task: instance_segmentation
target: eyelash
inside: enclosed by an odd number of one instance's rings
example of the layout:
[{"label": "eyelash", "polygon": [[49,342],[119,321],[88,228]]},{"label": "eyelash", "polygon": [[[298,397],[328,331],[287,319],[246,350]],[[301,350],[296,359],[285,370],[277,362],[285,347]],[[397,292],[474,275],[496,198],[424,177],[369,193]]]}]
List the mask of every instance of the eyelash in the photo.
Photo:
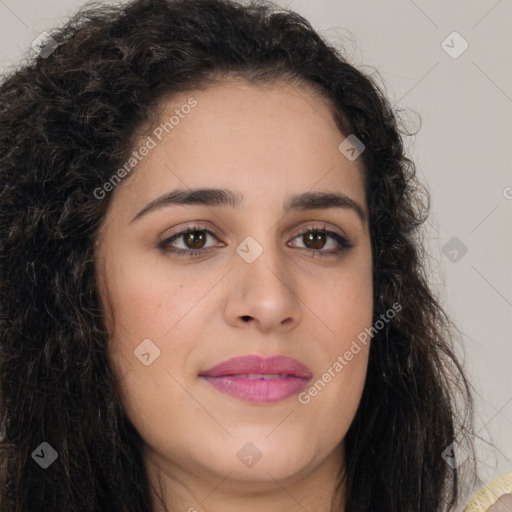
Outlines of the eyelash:
[{"label": "eyelash", "polygon": [[[307,227],[293,238],[295,239],[307,233],[322,233],[335,240],[340,246],[339,248],[329,251],[309,249],[304,249],[311,253],[313,257],[338,256],[345,251],[354,247],[345,237],[334,232],[326,230],[324,225],[324,228]],[[197,232],[204,232],[217,238],[213,232],[199,226],[189,226],[184,230],[177,233],[159,243],[158,247],[166,253],[172,253],[181,257],[191,257],[200,255],[205,253],[210,249],[171,249],[166,246],[173,241],[190,233]]]}]

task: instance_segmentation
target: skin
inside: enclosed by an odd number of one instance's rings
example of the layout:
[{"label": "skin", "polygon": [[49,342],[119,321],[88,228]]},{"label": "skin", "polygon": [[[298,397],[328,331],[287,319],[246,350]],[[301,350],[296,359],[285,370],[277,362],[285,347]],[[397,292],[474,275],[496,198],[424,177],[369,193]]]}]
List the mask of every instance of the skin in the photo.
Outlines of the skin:
[{"label": "skin", "polygon": [[488,512],[508,512],[512,511],[512,494],[505,494],[498,499],[495,504],[492,505],[488,510]]},{"label": "skin", "polygon": [[[281,82],[264,87],[251,85],[240,79],[230,79],[202,90],[181,93],[164,102],[161,112],[164,121],[192,97],[198,102],[115,189],[97,244],[96,264],[99,290],[111,339],[108,356],[119,382],[124,410],[145,442],[144,459],[149,478],[171,511],[248,512],[307,511],[314,512],[341,510],[344,489],[333,498],[337,473],[343,465],[342,441],[354,417],[365,383],[369,345],[365,345],[307,405],[299,403],[296,395],[272,404],[252,404],[219,392],[197,374],[231,357],[249,354],[290,356],[307,365],[313,372],[312,385],[348,350],[359,333],[372,325],[372,256],[368,223],[349,208],[281,212],[287,195],[313,191],[342,192],[359,203],[368,217],[361,160],[349,161],[337,148],[345,137],[337,128],[329,102],[304,85]],[[150,201],[175,188],[193,188],[202,186],[225,188],[240,192],[244,198],[243,206],[169,205],[130,222]],[[181,257],[158,248],[158,243],[193,224],[214,232],[203,243],[206,254]],[[354,247],[336,255],[327,253],[338,247],[337,241],[327,236],[322,245],[297,234],[307,227],[324,228],[347,237]],[[151,339],[161,354],[146,367],[133,353],[143,339]],[[251,264],[238,255],[235,249],[250,235],[264,250]],[[252,467],[245,466],[236,454],[251,442],[262,456]],[[172,242],[175,248],[189,251],[201,245],[182,236]]]}]

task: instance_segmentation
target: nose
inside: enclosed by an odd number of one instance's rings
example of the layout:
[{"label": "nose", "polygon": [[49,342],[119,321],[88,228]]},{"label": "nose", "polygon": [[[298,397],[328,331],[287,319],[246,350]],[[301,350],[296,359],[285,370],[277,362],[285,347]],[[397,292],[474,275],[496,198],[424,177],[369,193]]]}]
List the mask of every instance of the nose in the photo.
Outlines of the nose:
[{"label": "nose", "polygon": [[[276,248],[272,249],[269,235],[266,239],[265,249],[258,250],[254,242],[250,240],[239,245],[238,250],[242,255],[241,257],[237,251],[235,267],[231,273],[231,286],[225,312],[228,322],[234,326],[243,327],[253,324],[259,331],[267,333],[274,330],[285,330],[292,329],[300,323],[303,303],[300,299],[298,290],[292,274],[287,266],[285,255]],[[251,257],[245,258],[243,250],[248,249]]]}]

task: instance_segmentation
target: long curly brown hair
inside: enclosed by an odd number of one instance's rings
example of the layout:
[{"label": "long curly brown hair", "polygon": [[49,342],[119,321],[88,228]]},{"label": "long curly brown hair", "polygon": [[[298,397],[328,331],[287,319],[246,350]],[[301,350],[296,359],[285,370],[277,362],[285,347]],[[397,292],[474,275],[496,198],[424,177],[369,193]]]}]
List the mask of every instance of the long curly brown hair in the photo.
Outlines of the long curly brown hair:
[{"label": "long curly brown hair", "polygon": [[[452,347],[455,328],[429,286],[423,237],[420,227],[428,217],[429,195],[417,178],[414,164],[405,154],[402,136],[407,135],[377,82],[346,61],[342,50],[329,44],[298,14],[261,1],[243,5],[227,0],[137,0],[121,6],[87,5],[62,27],[50,33],[55,43],[3,78],[0,88],[0,293],[1,301],[0,390],[0,507],[2,512],[64,511],[69,512],[117,511],[148,512],[154,507],[141,456],[141,437],[123,413],[116,382],[105,355],[109,340],[103,324],[94,271],[94,244],[112,194],[99,201],[94,192],[125,162],[140,127],[156,113],[161,102],[174,93],[204,86],[229,75],[243,77],[251,83],[270,83],[283,79],[312,86],[331,102],[341,134],[355,134],[367,146],[361,156],[364,166],[372,243],[375,321],[397,301],[403,306],[401,313],[372,339],[366,383],[358,411],[345,438],[346,469],[340,476],[346,484],[346,512],[436,512],[453,509],[460,495],[460,468],[453,468],[441,457],[446,448],[472,430],[472,392]],[[52,445],[59,459],[47,470],[34,462],[33,452],[43,441]]]}]

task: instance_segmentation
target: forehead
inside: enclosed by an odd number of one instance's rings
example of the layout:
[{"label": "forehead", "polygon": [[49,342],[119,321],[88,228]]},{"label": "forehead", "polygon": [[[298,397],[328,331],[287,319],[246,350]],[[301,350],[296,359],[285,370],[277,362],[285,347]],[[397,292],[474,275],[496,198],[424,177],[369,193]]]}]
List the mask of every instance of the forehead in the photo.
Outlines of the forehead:
[{"label": "forehead", "polygon": [[143,200],[150,200],[168,190],[175,188],[190,188],[214,186],[242,190],[245,202],[252,196],[259,201],[311,190],[330,190],[342,192],[365,204],[364,170],[360,161],[350,161],[339,151],[339,145],[345,138],[335,123],[333,110],[329,101],[306,86],[288,82],[279,82],[269,85],[253,85],[241,79],[231,79],[209,87],[175,94],[161,103],[156,121],[146,128],[135,146],[141,145],[150,138],[154,144],[149,154],[142,159],[125,183]]}]

